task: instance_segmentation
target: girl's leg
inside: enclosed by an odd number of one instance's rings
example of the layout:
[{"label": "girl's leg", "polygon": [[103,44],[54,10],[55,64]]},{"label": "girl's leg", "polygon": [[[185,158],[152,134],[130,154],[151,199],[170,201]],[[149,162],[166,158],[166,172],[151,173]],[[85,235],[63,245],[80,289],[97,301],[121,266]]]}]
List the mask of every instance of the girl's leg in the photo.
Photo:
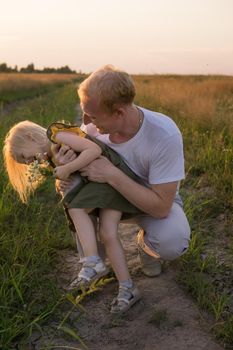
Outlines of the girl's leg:
[{"label": "girl's leg", "polygon": [[109,209],[103,209],[100,213],[100,220],[99,235],[105,246],[107,254],[113,269],[119,282],[124,281],[131,279],[128,269],[126,260],[123,248],[120,240],[118,234],[118,226],[121,216],[121,212],[115,210]]},{"label": "girl's leg", "polygon": [[94,225],[90,217],[86,212],[84,209],[74,208],[70,209],[69,210],[69,214],[73,222],[80,241],[84,254],[85,257],[90,256],[98,256],[96,237]]},{"label": "girl's leg", "polygon": [[82,268],[79,273],[77,277],[72,282],[69,287],[70,289],[77,288],[86,288],[90,286],[90,284],[107,274],[109,270],[104,263],[98,254],[97,244],[94,224],[89,216],[84,209],[73,208],[69,210],[69,214],[73,222],[81,244],[83,249],[84,257],[80,261],[82,264]]},{"label": "girl's leg", "polygon": [[118,234],[118,224],[121,217],[121,213],[117,211],[109,209],[105,209],[100,212],[100,226],[99,231],[100,237],[103,241],[105,245],[106,251],[114,271],[119,282],[119,289],[118,296],[113,300],[111,308],[111,313],[115,313],[119,314],[124,312],[128,310],[136,301],[140,299],[140,293],[138,289],[134,285],[129,273],[127,264],[123,248],[120,240]]}]

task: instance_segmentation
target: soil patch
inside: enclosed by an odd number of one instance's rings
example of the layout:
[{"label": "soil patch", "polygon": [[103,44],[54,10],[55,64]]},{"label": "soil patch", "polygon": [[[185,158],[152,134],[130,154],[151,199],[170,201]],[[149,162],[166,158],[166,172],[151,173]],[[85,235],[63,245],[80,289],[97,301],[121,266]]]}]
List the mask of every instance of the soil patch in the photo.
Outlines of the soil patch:
[{"label": "soil patch", "polygon": [[[138,229],[137,225],[120,224],[120,232],[125,249],[130,270],[134,280],[141,291],[144,297],[130,309],[127,314],[119,318],[111,316],[109,310],[110,304],[117,291],[117,281],[115,280],[105,286],[99,291],[88,297],[82,302],[83,310],[79,308],[74,309],[67,320],[66,325],[81,337],[88,349],[93,350],[137,350],[219,350],[224,349],[213,338],[210,332],[208,320],[202,315],[193,301],[176,282],[176,272],[172,264],[165,266],[162,275],[156,278],[148,278],[141,273],[135,240],[136,233]],[[86,349],[79,341],[61,331],[56,331],[56,336],[51,343],[51,336],[58,325],[54,321],[43,328],[43,337],[34,334],[31,340],[32,349]],[[57,273],[59,285],[64,288],[79,270],[78,257],[74,252],[66,251],[61,256],[61,265]],[[64,317],[72,307],[68,301],[63,307]]]}]

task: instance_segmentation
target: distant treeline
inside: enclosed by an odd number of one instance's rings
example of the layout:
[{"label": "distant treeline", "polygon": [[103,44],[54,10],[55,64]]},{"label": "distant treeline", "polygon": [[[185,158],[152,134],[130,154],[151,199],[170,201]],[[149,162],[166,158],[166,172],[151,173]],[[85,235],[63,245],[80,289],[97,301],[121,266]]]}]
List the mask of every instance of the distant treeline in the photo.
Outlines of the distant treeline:
[{"label": "distant treeline", "polygon": [[14,72],[27,73],[59,73],[74,74],[78,73],[74,70],[71,70],[67,65],[59,68],[54,68],[46,67],[41,70],[37,69],[35,69],[35,67],[33,63],[27,65],[27,67],[23,67],[19,69],[18,69],[17,65],[13,68],[9,67],[6,63],[0,63],[0,73],[9,73]]}]

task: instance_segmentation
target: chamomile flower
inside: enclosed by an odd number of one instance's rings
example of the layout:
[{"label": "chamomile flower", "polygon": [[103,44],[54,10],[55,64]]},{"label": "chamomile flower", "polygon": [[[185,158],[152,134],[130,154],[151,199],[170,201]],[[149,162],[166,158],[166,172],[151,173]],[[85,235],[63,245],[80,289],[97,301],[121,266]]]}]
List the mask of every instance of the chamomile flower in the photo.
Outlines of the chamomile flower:
[{"label": "chamomile flower", "polygon": [[29,183],[30,182],[31,183],[40,182],[46,178],[53,175],[53,168],[48,160],[43,158],[41,154],[37,154],[35,160],[29,164],[27,174]]}]

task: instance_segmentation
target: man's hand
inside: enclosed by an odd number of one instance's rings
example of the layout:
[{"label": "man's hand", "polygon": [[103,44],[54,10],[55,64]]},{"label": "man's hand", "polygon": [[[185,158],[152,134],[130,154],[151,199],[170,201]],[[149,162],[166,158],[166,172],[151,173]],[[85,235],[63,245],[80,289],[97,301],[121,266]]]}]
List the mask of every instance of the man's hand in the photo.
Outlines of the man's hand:
[{"label": "man's hand", "polygon": [[66,145],[61,145],[57,144],[52,147],[52,152],[53,152],[56,165],[63,165],[68,163],[74,160],[77,156],[77,155],[70,147]]},{"label": "man's hand", "polygon": [[87,166],[79,170],[82,176],[87,176],[88,180],[101,183],[108,183],[111,178],[115,173],[117,169],[106,157],[102,156],[99,157],[99,158],[93,161]]}]

